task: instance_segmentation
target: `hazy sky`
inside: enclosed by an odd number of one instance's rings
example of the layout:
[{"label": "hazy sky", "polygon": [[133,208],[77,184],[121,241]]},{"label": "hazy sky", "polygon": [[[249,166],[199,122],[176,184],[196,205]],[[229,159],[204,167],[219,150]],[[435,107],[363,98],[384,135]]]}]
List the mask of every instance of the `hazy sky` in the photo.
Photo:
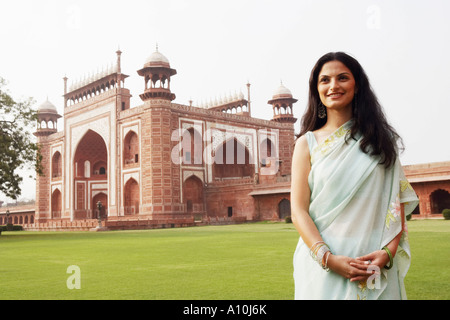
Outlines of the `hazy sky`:
[{"label": "hazy sky", "polygon": [[[447,77],[450,73],[448,50],[450,39],[450,1],[444,0],[347,0],[234,0],[218,1],[210,0],[134,1],[102,0],[78,1],[56,0],[52,1],[24,0],[6,1],[0,0],[0,75],[9,82],[8,87],[14,97],[34,97],[37,106],[48,98],[63,116],[63,76],[67,76],[71,82],[115,62],[117,48],[122,51],[122,72],[130,76],[125,83],[133,95],[132,106],[141,105],[139,95],[144,89],[144,81],[136,72],[155,49],[156,43],[178,73],[171,81],[171,88],[177,97],[174,103],[187,104],[190,99],[195,103],[242,91],[247,96],[246,83],[251,82],[252,116],[271,120],[273,112],[268,102],[281,80],[299,101],[294,106],[294,115],[300,119],[306,104],[308,79],[311,69],[319,57],[330,51],[345,51],[357,58],[365,69],[390,121],[404,138],[406,149],[401,158],[403,165],[450,160],[450,149],[448,139],[450,135],[450,85]],[[22,195],[26,198],[34,198],[34,187],[26,187]]]}]

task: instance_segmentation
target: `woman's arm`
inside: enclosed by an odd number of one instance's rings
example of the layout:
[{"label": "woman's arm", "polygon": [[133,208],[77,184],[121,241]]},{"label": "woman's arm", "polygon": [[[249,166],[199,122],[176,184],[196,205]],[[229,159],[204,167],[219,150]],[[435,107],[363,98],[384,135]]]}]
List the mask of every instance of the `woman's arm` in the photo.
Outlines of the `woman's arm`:
[{"label": "woman's arm", "polygon": [[296,142],[293,154],[291,174],[291,217],[293,223],[306,245],[310,248],[315,242],[323,241],[317,228],[309,214],[310,194],[310,190],[308,182],[308,176],[311,169],[309,147],[305,136],[301,136]]}]

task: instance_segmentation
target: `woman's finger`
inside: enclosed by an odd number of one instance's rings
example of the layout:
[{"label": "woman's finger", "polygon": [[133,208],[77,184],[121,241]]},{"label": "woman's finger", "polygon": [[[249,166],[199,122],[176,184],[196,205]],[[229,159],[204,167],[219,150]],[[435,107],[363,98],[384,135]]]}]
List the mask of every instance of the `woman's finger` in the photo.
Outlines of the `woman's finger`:
[{"label": "woman's finger", "polygon": [[373,253],[371,253],[360,257],[354,258],[357,260],[361,261],[374,260],[375,257]]},{"label": "woman's finger", "polygon": [[380,272],[373,270],[368,270],[362,275],[360,274],[356,276],[352,277],[349,279],[351,282],[360,281],[364,281],[368,280],[368,278],[374,275],[380,275]]},{"label": "woman's finger", "polygon": [[360,270],[367,270],[369,268],[370,264],[369,263],[365,263],[368,261],[361,263],[359,263],[351,262],[350,265]]}]

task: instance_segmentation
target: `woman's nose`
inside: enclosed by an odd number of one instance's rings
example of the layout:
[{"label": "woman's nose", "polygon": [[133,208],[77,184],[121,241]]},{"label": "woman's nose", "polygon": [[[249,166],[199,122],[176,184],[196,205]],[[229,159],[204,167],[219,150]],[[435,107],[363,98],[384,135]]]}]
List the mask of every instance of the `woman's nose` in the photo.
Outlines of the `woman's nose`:
[{"label": "woman's nose", "polygon": [[330,88],[329,86],[330,91],[335,91],[339,88],[339,84],[338,81],[334,80],[336,79],[331,79],[333,80],[330,80]]}]

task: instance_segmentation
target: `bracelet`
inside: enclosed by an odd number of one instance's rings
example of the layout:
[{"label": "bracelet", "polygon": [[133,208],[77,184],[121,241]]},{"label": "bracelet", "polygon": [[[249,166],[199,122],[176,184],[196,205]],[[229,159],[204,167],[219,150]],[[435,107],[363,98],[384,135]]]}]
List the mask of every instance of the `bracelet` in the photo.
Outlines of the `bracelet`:
[{"label": "bracelet", "polygon": [[384,268],[388,270],[392,268],[393,264],[393,257],[390,251],[387,247],[388,246],[385,246],[381,249],[383,250],[388,254],[390,262],[389,260],[389,266],[385,265]]},{"label": "bracelet", "polygon": [[321,246],[325,245],[325,242],[323,241],[319,241],[315,243],[311,246],[310,251],[310,253],[312,258],[315,259],[316,253],[318,249],[320,249]]},{"label": "bracelet", "polygon": [[329,246],[323,245],[325,246],[321,246],[321,247],[317,253],[316,257],[316,261],[322,266],[323,266],[323,258],[326,253],[331,250],[327,247]]},{"label": "bracelet", "polygon": [[[328,259],[329,256],[331,252],[327,244],[323,241],[318,241],[311,246],[310,251],[311,256],[322,268],[328,272],[329,268],[327,267]],[[325,260],[325,266],[323,263],[323,259],[327,253],[329,253],[328,254]]]},{"label": "bracelet", "polygon": [[311,255],[313,259],[317,261],[318,259],[318,255],[322,255],[322,258],[325,251],[328,247],[325,243],[322,244],[320,244],[312,250],[311,251]]},{"label": "bracelet", "polygon": [[328,251],[328,254],[325,261],[325,266],[323,266],[324,270],[328,272],[329,272],[330,269],[329,269],[327,265],[328,263],[328,259],[331,254],[331,251]]}]

